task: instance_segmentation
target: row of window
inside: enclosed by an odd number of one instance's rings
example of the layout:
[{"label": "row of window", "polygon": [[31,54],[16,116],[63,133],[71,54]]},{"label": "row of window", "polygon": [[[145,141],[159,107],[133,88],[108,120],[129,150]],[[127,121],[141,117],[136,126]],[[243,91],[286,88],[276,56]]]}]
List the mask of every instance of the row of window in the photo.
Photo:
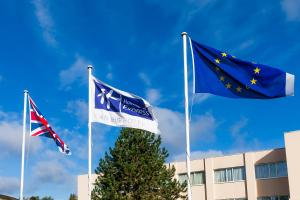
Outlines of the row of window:
[{"label": "row of window", "polygon": [[271,196],[269,197],[260,197],[256,199],[258,200],[289,200],[289,197],[287,196]]},{"label": "row of window", "polygon": [[[286,177],[287,175],[287,166],[286,162],[279,162],[275,163],[272,163],[256,165],[255,168],[256,178],[258,179],[273,178],[282,177]],[[245,167],[236,167],[234,168],[228,168],[215,170],[215,183],[222,183],[229,182],[244,181],[246,178]],[[191,184],[194,185],[204,184],[205,183],[205,179],[204,172],[192,172],[191,175]],[[187,181],[187,174],[179,174],[178,178],[180,183]],[[280,199],[275,199],[272,197],[274,199],[265,199],[268,200],[282,200]],[[268,197],[261,197],[264,198],[270,198]],[[258,199],[261,200],[266,200],[264,199]]]},{"label": "row of window", "polygon": [[[257,200],[289,200],[289,197],[287,196],[272,196],[268,197],[258,197]],[[220,199],[223,200],[247,200],[247,198],[230,198],[228,199]]]},{"label": "row of window", "polygon": [[215,170],[215,182],[218,183],[229,182],[233,182],[245,180],[246,176],[245,172],[245,168],[243,167],[237,167],[235,168],[229,168],[217,170]]},{"label": "row of window", "polygon": [[285,177],[287,176],[287,166],[286,162],[278,162],[276,163],[272,163],[256,165],[255,167],[256,177],[258,179],[268,178]]},{"label": "row of window", "polygon": [[[204,184],[205,183],[204,172],[192,172],[191,175],[191,184],[194,185]],[[182,183],[188,180],[187,174],[179,174],[179,179],[178,179],[180,183]]]},{"label": "row of window", "polygon": [[228,199],[219,199],[222,200],[247,200],[247,198],[230,198]]}]

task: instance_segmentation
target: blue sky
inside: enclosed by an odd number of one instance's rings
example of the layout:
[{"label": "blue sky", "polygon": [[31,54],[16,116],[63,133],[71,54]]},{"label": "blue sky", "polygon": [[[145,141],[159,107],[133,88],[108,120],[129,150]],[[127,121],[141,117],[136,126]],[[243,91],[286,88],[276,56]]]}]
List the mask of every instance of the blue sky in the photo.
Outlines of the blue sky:
[{"label": "blue sky", "polygon": [[[23,90],[28,89],[33,99],[56,131],[70,147],[73,153],[70,158],[59,153],[52,141],[42,138],[27,138],[27,145],[25,175],[25,195],[50,195],[59,200],[67,199],[70,193],[76,192],[76,175],[87,173],[87,65],[91,63],[94,67],[93,74],[98,78],[115,87],[143,97],[153,104],[159,121],[163,143],[170,153],[169,161],[184,159],[185,150],[182,48],[181,32],[186,31],[196,41],[230,53],[240,58],[273,66],[296,75],[296,80],[300,73],[299,63],[300,51],[300,3],[296,0],[241,1],[237,0],[206,0],[166,1],[162,0],[94,1],[75,0],[71,1],[25,1],[0,1],[0,45],[0,89],[2,93],[0,103],[0,193],[18,196],[20,171],[23,98]],[[300,109],[299,88],[296,81],[295,97],[267,100],[237,100],[203,94],[195,96],[191,122],[191,148],[193,158],[211,155],[219,155],[253,150],[284,147],[283,132],[299,129]],[[93,169],[106,150],[113,145],[120,129],[99,124],[93,124]],[[193,80],[190,72],[189,80]]]}]

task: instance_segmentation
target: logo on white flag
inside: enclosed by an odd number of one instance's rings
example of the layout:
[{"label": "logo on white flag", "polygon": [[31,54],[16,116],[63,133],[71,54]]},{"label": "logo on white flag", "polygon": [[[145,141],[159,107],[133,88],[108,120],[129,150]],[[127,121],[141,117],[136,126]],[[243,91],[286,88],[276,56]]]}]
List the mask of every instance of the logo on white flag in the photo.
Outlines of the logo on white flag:
[{"label": "logo on white flag", "polygon": [[111,102],[110,104],[110,99],[118,101],[120,101],[120,98],[117,98],[112,96],[113,92],[113,90],[110,90],[109,93],[106,93],[106,89],[104,88],[102,88],[101,91],[101,93],[96,96],[101,98],[100,101],[101,104],[105,104],[105,100],[106,102],[107,107],[108,111],[110,108]]},{"label": "logo on white flag", "polygon": [[117,89],[105,84],[93,77],[92,76],[91,84],[91,88],[90,88],[92,96],[90,97],[93,101],[92,108],[92,122],[99,122],[114,126],[129,127],[141,129],[156,133],[158,133],[158,126],[157,122],[153,116],[152,109],[149,103],[143,99],[134,95]]}]

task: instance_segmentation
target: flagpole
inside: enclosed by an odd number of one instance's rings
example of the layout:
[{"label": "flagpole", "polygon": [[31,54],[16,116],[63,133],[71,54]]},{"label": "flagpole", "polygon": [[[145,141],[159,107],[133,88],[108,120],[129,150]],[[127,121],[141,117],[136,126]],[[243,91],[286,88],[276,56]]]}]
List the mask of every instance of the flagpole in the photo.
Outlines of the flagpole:
[{"label": "flagpole", "polygon": [[92,99],[90,98],[91,96],[91,89],[90,91],[91,86],[91,82],[92,68],[93,68],[90,64],[88,67],[88,80],[89,84],[88,85],[89,89],[88,96],[89,94],[88,101],[88,121],[88,199],[91,200],[91,185],[92,167],[92,138],[91,121],[91,111]]},{"label": "flagpole", "polygon": [[25,149],[26,131],[26,123],[27,105],[27,101],[28,91],[26,90],[24,90],[24,99],[23,116],[23,128],[22,145],[22,153],[21,168],[21,172],[20,189],[20,200],[23,200],[23,196],[24,180],[24,167],[25,153]]},{"label": "flagpole", "polygon": [[190,133],[189,114],[189,107],[188,88],[188,78],[187,59],[187,41],[186,43],[187,38],[187,34],[186,32],[182,32],[183,44],[183,48],[184,68],[184,86],[185,106],[185,121],[186,141],[186,162],[188,181],[187,180],[188,186],[188,200],[192,200],[191,184],[190,171]]}]

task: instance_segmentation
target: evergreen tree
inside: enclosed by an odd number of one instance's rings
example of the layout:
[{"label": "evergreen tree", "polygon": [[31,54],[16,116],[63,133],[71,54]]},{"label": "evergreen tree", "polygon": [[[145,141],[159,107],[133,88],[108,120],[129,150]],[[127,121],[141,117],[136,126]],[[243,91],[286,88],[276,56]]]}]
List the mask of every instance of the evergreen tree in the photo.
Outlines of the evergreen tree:
[{"label": "evergreen tree", "polygon": [[[40,198],[39,196],[33,196],[29,198],[24,198],[24,200],[40,200]],[[42,200],[54,200],[51,196],[47,196],[42,198],[41,199]]]},{"label": "evergreen tree", "polygon": [[47,197],[44,197],[40,200],[55,200],[50,196],[45,196]]},{"label": "evergreen tree", "polygon": [[39,200],[40,199],[39,196],[32,196],[32,198],[31,196],[29,200]]},{"label": "evergreen tree", "polygon": [[78,200],[77,195],[75,194],[71,194],[69,198],[69,200]]},{"label": "evergreen tree", "polygon": [[95,187],[92,193],[92,199],[96,200],[174,200],[180,198],[184,199],[187,198],[183,194],[186,190],[186,183],[181,184],[174,178],[175,170],[174,165],[170,168],[164,164],[168,154],[166,149],[160,147],[161,143],[161,137],[146,131],[128,128],[122,129],[113,149],[109,148],[109,153],[106,152],[104,159],[100,159],[99,165],[95,171],[99,176],[96,180]]}]

